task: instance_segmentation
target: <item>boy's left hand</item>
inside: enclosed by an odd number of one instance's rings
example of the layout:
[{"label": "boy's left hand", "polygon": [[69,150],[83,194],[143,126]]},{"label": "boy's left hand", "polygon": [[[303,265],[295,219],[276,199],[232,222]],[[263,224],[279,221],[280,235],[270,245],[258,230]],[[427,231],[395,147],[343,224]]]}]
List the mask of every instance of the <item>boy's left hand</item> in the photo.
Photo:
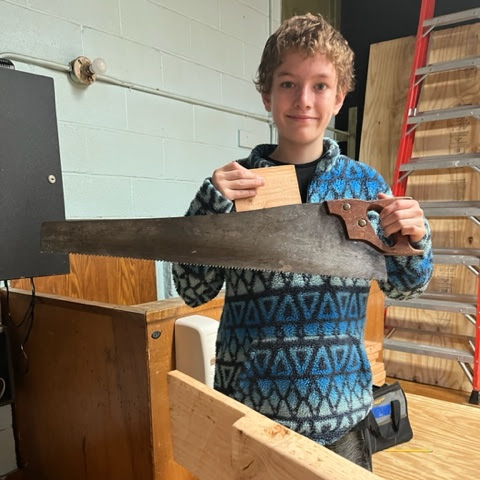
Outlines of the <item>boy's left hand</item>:
[{"label": "boy's left hand", "polygon": [[[388,237],[395,233],[399,233],[410,237],[410,242],[415,243],[419,242],[425,235],[426,231],[424,219],[424,213],[417,201],[413,199],[398,198],[393,202],[382,210],[380,214],[381,225],[384,230],[384,234]],[[378,199],[394,198],[380,192]]]}]

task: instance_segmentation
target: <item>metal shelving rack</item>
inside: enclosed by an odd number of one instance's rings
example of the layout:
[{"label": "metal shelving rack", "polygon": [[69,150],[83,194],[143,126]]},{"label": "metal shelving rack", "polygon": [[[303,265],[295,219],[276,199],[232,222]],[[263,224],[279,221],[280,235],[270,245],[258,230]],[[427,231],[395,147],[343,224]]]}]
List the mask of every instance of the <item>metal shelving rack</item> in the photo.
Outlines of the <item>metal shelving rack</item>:
[{"label": "metal shelving rack", "polygon": [[[449,169],[470,167],[480,174],[480,153],[435,156],[419,158],[412,158],[413,148],[416,128],[423,123],[441,120],[470,117],[480,118],[480,105],[470,105],[446,109],[419,112],[417,107],[424,78],[431,74],[469,68],[480,68],[480,57],[470,57],[427,65],[430,34],[434,28],[441,26],[454,25],[468,21],[478,21],[480,17],[480,8],[473,9],[448,15],[434,17],[435,0],[422,0],[413,66],[393,184],[394,196],[405,196],[409,174],[415,171],[438,169]],[[434,250],[435,264],[446,264],[463,265],[477,276],[477,295],[461,295],[426,293],[414,300],[400,301],[386,299],[386,307],[394,306],[459,313],[475,326],[475,338],[469,338],[465,350],[404,341],[394,339],[392,335],[396,328],[392,328],[384,342],[384,349],[431,356],[457,361],[473,386],[469,402],[479,405],[480,378],[480,249],[454,248],[442,248]],[[427,218],[450,217],[469,217],[480,229],[480,200],[476,201],[420,202]],[[424,332],[431,335],[435,332]]]}]

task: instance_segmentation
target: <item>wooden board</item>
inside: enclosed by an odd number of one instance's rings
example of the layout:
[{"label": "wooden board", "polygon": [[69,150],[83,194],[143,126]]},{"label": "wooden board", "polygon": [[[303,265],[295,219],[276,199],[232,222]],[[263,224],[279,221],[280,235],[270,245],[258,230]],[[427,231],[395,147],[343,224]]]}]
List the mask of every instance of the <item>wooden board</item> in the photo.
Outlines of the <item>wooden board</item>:
[{"label": "wooden board", "polygon": [[[407,395],[410,419],[415,437],[408,443],[395,447],[391,450],[417,450],[400,452],[386,451],[374,454],[374,475],[362,469],[309,440],[269,420],[239,403],[178,372],[170,372],[169,383],[175,455],[176,460],[190,469],[202,480],[290,479],[297,478],[312,480],[382,478],[392,480],[409,480],[419,478],[426,480],[444,480],[476,478],[479,469],[480,447],[478,441],[478,426],[480,422],[480,408],[470,405],[460,405],[412,394]],[[431,453],[418,452],[431,449]]]},{"label": "wooden board", "polygon": [[295,165],[285,165],[265,168],[251,169],[250,171],[255,173],[263,177],[265,181],[265,185],[259,188],[256,196],[242,199],[235,200],[235,207],[238,212],[272,207],[276,206],[296,204],[302,203],[295,169]]},{"label": "wooden board", "polygon": [[[47,293],[81,299],[123,305],[133,305],[157,300],[155,261],[83,255],[70,255],[71,273],[66,275],[47,276],[35,278],[36,292],[41,293]],[[31,291],[30,279],[25,279],[12,281],[12,287]]]},{"label": "wooden board", "polygon": [[[391,183],[396,160],[415,42],[414,37],[410,37],[372,45],[370,57],[360,159],[376,168]],[[437,122],[418,126],[413,156],[441,155],[459,153],[471,153],[480,151],[480,121],[471,119],[462,119]],[[480,176],[472,170],[467,168],[437,170],[411,174],[406,193],[419,200],[477,200],[480,189]],[[384,356],[388,375],[451,388],[471,389],[470,383],[456,362],[385,350]],[[426,79],[419,107],[420,111],[470,104],[480,104],[480,72],[475,69],[432,75]],[[389,325],[469,336],[474,333],[474,328],[463,315],[395,307],[388,309],[387,321]],[[433,33],[429,59],[431,63],[480,54],[480,40],[478,34],[478,23],[440,31]],[[430,219],[433,233],[433,243],[435,247],[463,247],[478,248],[480,241],[478,226],[468,219],[449,219]],[[429,291],[476,294],[477,288],[475,276],[463,266],[436,265]],[[448,347],[459,347],[458,340],[449,341],[433,335],[426,339],[432,344],[441,344]],[[401,338],[414,342],[425,341],[425,337],[413,332],[404,334]]]},{"label": "wooden board", "polygon": [[385,479],[394,480],[410,480],[414,479],[431,480],[438,480],[469,479],[476,478],[480,469],[480,444],[478,440],[478,434],[480,423],[480,408],[472,405],[459,405],[431,398],[411,394],[407,394],[410,420],[415,437],[408,443],[394,447],[394,449],[431,449],[432,453],[412,452],[396,452],[384,451],[373,455],[374,471]]},{"label": "wooden board", "polygon": [[370,52],[363,122],[360,147],[359,160],[375,168],[385,179],[390,185],[393,180],[404,112],[415,48],[415,37],[408,37],[371,45]]},{"label": "wooden board", "polygon": [[175,370],[168,375],[175,460],[193,472],[201,480],[267,480],[271,479],[282,480],[297,478],[304,480],[363,480],[380,478],[314,442],[272,421],[247,407]]},{"label": "wooden board", "polygon": [[[13,289],[10,294],[11,321],[6,321],[11,335],[15,377],[16,402],[14,412],[14,422],[18,454],[24,480],[104,480],[110,478],[125,480],[196,480],[193,475],[173,461],[167,388],[167,373],[176,367],[173,335],[176,318],[196,313],[218,319],[223,305],[223,297],[195,309],[188,307],[179,298],[132,307],[85,301],[39,293],[36,298],[35,319],[25,350],[28,357],[28,368],[19,346],[25,337],[28,321],[17,329],[11,322],[19,325],[32,299],[27,292]],[[1,290],[2,312],[6,312],[6,291]]]},{"label": "wooden board", "polygon": [[[34,324],[25,347],[28,363],[18,347],[24,339],[28,322],[20,328],[10,327],[15,375],[16,396],[14,414],[14,421],[19,459],[26,480],[42,479],[57,480],[97,480],[109,478],[130,479],[137,478],[152,479],[150,453],[150,404],[148,398],[148,378],[145,359],[146,343],[143,311],[132,307],[114,308],[110,306],[39,295],[36,299]],[[13,291],[10,295],[10,307],[13,321],[18,324],[27,310],[30,300],[29,294]]]}]

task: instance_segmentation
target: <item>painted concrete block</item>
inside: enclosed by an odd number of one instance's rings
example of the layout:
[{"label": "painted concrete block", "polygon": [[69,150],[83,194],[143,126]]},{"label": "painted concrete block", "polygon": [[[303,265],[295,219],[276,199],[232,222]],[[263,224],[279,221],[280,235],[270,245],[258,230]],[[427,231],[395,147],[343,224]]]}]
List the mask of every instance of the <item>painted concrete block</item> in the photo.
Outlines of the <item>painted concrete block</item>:
[{"label": "painted concrete block", "polygon": [[162,51],[180,55],[188,57],[190,48],[189,19],[184,16],[155,4],[143,0],[140,5],[132,0],[119,0],[120,5],[122,28],[122,36],[134,41],[156,48]]},{"label": "painted concrete block", "polygon": [[179,101],[143,93],[133,91],[128,93],[127,98],[128,122],[129,130],[139,133],[161,136],[167,138],[175,138],[183,140],[193,140],[194,129],[193,126],[193,106]]},{"label": "painted concrete block", "polygon": [[162,56],[160,51],[149,46],[141,45],[135,42],[89,28],[85,28],[83,38],[85,54],[92,60],[96,57],[100,57],[104,58],[107,64],[107,75],[128,83],[134,83],[153,88],[162,88]]},{"label": "painted concrete block", "polygon": [[268,37],[268,17],[258,11],[253,9],[237,0],[220,1],[220,20],[221,30],[226,32],[246,42],[262,46]]},{"label": "painted concrete block", "polygon": [[52,16],[67,19],[72,22],[85,26],[89,26],[112,33],[120,34],[120,27],[118,0],[103,0],[100,2],[97,0],[82,0],[82,2],[66,2],[63,0],[29,0],[30,7],[35,10],[45,13]]},{"label": "painted concrete block", "polygon": [[221,101],[221,74],[207,67],[166,54],[163,57],[163,72],[164,86],[165,90],[176,93],[183,96],[201,100],[218,105]]},{"label": "painted concrete block", "polygon": [[164,181],[152,180],[133,180],[132,182],[135,216],[140,217],[158,217],[183,216],[199,187],[195,182],[181,182],[173,180]]},{"label": "painted concrete block", "polygon": [[191,18],[208,25],[219,28],[219,20],[218,1],[189,1],[167,0],[150,0],[151,2],[176,12],[189,18]]},{"label": "painted concrete block", "polygon": [[244,117],[237,115],[221,112],[206,108],[200,107],[195,107],[195,140],[202,143],[232,147],[238,145],[238,130],[244,128],[245,122]]},{"label": "painted concrete block", "polygon": [[81,53],[81,27],[76,24],[40,13],[2,1],[0,5],[0,18],[2,18],[2,27],[0,31],[0,44],[3,52],[9,51],[59,62],[66,64]]},{"label": "painted concrete block", "polygon": [[88,173],[89,169],[86,154],[86,148],[85,127],[68,123],[58,122],[58,129],[62,172]]},{"label": "painted concrete block", "polygon": [[48,75],[54,79],[55,85],[57,120],[60,122],[66,122],[87,125],[94,125],[117,129],[124,129],[127,127],[125,102],[125,89],[110,86],[104,83],[97,82],[87,87],[77,86],[72,84],[67,75],[59,72],[46,71],[46,69],[36,69],[37,73]]},{"label": "painted concrete block", "polygon": [[109,175],[129,177],[137,177],[161,179],[164,175],[164,161],[163,142],[162,138],[131,133],[88,128],[85,133],[86,137],[86,155],[84,160],[88,167],[89,172],[98,175]]},{"label": "painted concrete block", "polygon": [[170,141],[165,141],[165,174],[167,178],[192,181],[199,185],[205,178],[211,176],[216,168],[223,166],[232,161],[238,159],[237,153],[235,150],[213,145],[208,145],[197,143],[180,142],[172,140]]},{"label": "painted concrete block", "polygon": [[219,30],[192,20],[191,25],[191,59],[197,62],[211,67],[219,71],[242,77],[244,73],[244,43],[240,40]]},{"label": "painted concrete block", "polygon": [[66,174],[63,176],[66,210],[66,217],[70,219],[77,218],[128,218],[134,216],[131,191],[131,182],[130,178],[71,174]]},{"label": "painted concrete block", "polygon": [[252,81],[248,81],[227,75],[222,75],[222,103],[233,108],[267,116],[261,99]]}]

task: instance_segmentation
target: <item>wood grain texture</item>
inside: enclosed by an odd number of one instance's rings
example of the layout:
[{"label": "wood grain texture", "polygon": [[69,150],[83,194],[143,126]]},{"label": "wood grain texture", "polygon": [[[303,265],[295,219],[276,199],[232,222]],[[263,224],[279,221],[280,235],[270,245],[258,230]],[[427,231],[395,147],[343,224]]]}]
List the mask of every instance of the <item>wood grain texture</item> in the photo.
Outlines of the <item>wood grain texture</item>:
[{"label": "wood grain texture", "polygon": [[[103,480],[107,479],[124,480],[195,480],[194,476],[173,461],[166,374],[175,367],[173,334],[175,319],[196,313],[213,317],[220,315],[223,299],[219,298],[197,309],[190,308],[179,299],[149,303],[144,306],[121,306],[38,293],[36,300],[35,319],[29,340],[25,345],[29,370],[25,372],[25,360],[19,348],[29,324],[11,328],[14,349],[16,402],[14,418],[18,452],[24,480]],[[27,292],[13,289],[10,294],[10,308],[13,322],[20,323],[32,298]],[[2,313],[6,312],[6,292],[2,290]]]},{"label": "wood grain texture", "polygon": [[369,61],[364,113],[360,147],[359,160],[375,168],[385,179],[390,185],[393,180],[404,112],[415,48],[415,37],[408,37],[371,45]]},{"label": "wood grain texture", "polygon": [[[15,373],[16,398],[14,419],[19,457],[25,479],[74,480],[118,478],[123,479],[137,478],[152,479],[152,463],[150,459],[150,409],[145,355],[146,343],[143,312],[138,309],[125,307],[120,311],[115,307],[93,305],[82,309],[82,301],[70,308],[71,303],[62,299],[57,303],[54,296],[45,297],[37,296],[34,322],[25,351],[28,356],[28,369],[18,344],[23,341],[28,323],[19,328],[11,327]],[[13,321],[18,324],[28,307],[31,298],[28,294],[13,291],[10,295],[10,308]]]},{"label": "wood grain texture", "polygon": [[386,479],[393,480],[410,480],[420,478],[424,480],[465,480],[477,477],[480,466],[480,444],[478,440],[478,434],[480,422],[480,408],[472,405],[458,405],[443,401],[407,393],[409,416],[414,434],[412,441],[394,448],[417,449],[431,449],[432,453],[404,452],[379,452],[373,456],[374,464],[374,471]]},{"label": "wood grain texture", "polygon": [[360,480],[374,479],[379,477],[346,460],[312,441],[270,420],[240,403],[213,390],[176,370],[168,375],[173,435],[176,460],[194,473],[201,480],[244,480],[248,479],[265,480],[273,478],[278,480],[298,478],[309,480],[350,480],[354,478]]},{"label": "wood grain texture", "polygon": [[285,205],[298,204],[302,203],[294,164],[265,168],[251,169],[250,171],[255,173],[263,177],[265,181],[265,185],[259,188],[256,195],[253,197],[235,200],[235,208],[237,212],[266,208]]},{"label": "wood grain texture", "polygon": [[[373,166],[391,182],[396,161],[410,72],[413,61],[414,38],[410,37],[372,45],[369,66],[364,123],[359,159]],[[457,119],[420,125],[416,132],[413,156],[445,155],[459,153],[474,153],[480,151],[480,121],[472,119]],[[474,328],[462,315],[396,307],[387,309],[387,325],[409,328],[412,332],[402,334],[402,338],[417,343],[421,341],[433,344],[454,347],[466,342],[455,339],[451,341],[432,334],[429,338],[412,331],[418,330],[468,336],[474,334]],[[470,168],[442,169],[414,173],[409,177],[407,194],[419,200],[473,200],[479,198],[480,176]],[[470,383],[456,362],[385,350],[384,357],[388,375],[451,388],[471,389]],[[425,81],[419,105],[421,111],[471,104],[480,104],[480,72],[476,69],[430,75]],[[480,54],[480,40],[478,24],[437,31],[432,34],[429,63],[444,61]],[[470,219],[431,219],[433,243],[435,247],[463,247],[478,248],[480,237],[478,227]],[[437,265],[428,291],[476,294],[478,279],[463,266]]]},{"label": "wood grain texture", "polygon": [[[71,274],[41,277],[35,278],[36,291],[40,293],[47,293],[94,301],[123,305],[132,305],[157,300],[155,262],[153,261],[109,257],[82,255],[70,255]],[[11,282],[13,287],[27,290],[31,289],[30,282],[27,278]]]}]

